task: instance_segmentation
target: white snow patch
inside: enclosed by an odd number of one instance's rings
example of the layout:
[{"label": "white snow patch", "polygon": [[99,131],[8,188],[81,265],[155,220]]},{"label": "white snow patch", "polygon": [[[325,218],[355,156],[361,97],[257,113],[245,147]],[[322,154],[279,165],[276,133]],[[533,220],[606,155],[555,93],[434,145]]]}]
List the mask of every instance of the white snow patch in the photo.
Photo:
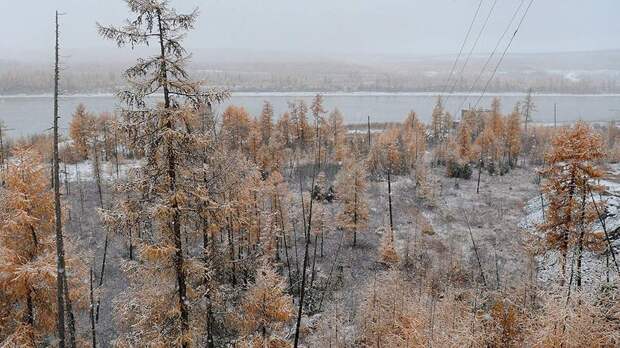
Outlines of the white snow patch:
[{"label": "white snow patch", "polygon": [[[74,164],[67,164],[66,167],[62,163],[60,168],[61,176],[61,180],[65,180],[65,176],[69,182],[85,181],[94,181],[95,179],[93,162],[91,160],[87,160]],[[113,180],[117,178],[116,164],[113,162],[100,162],[101,170],[100,174],[103,181]],[[125,160],[118,164],[118,178],[126,178],[130,170],[140,167],[140,160]]]}]

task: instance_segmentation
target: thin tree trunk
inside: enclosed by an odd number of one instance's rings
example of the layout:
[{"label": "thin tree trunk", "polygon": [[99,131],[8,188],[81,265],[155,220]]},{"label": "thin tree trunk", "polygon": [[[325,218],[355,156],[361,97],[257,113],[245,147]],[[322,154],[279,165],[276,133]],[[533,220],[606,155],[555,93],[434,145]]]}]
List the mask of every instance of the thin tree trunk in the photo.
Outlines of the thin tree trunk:
[{"label": "thin tree trunk", "polygon": [[341,247],[343,243],[345,233],[343,229],[341,232],[341,237],[334,258],[334,260],[330,268],[326,282],[326,283],[322,291],[321,298],[319,303],[319,307],[318,311],[320,312],[322,308],[323,301],[325,296],[325,292],[326,292],[329,286],[332,274],[338,259],[340,253]]},{"label": "thin tree trunk", "polygon": [[[305,241],[305,247],[303,264],[302,275],[301,287],[297,319],[296,324],[294,340],[294,347],[297,348],[299,343],[299,332],[301,323],[301,319],[303,312],[303,306],[304,302],[305,290],[306,270],[308,261],[308,253],[309,237],[311,229],[313,200],[310,199],[309,211],[307,229],[306,228],[306,222],[305,213],[304,211],[302,217],[304,221],[304,227],[306,236]],[[300,175],[300,191],[302,207],[304,206],[303,197],[303,187]],[[313,174],[311,187],[314,187],[315,178],[316,172]]]},{"label": "thin tree trunk", "polygon": [[481,147],[481,155],[479,161],[479,168],[477,182],[476,193],[478,194],[479,192],[481,175],[483,160],[483,152]]},{"label": "thin tree trunk", "polygon": [[388,195],[389,209],[389,213],[390,227],[391,231],[394,231],[393,221],[392,202],[391,183],[391,169],[388,169]]},{"label": "thin tree trunk", "polygon": [[97,146],[97,142],[95,141],[93,145],[93,158],[94,162],[95,178],[97,188],[100,207],[103,208],[104,206],[103,199],[101,175],[100,174],[100,162],[98,150]]},{"label": "thin tree trunk", "polygon": [[619,276],[620,274],[620,267],[617,262],[615,252],[612,245],[605,221],[602,217],[601,212],[600,212],[595,200],[592,192],[589,188],[591,198],[597,214],[599,221],[601,224],[603,228],[605,234],[605,238],[607,242],[608,246],[608,253],[611,253],[613,261],[617,272]]},{"label": "thin tree trunk", "polygon": [[[109,241],[109,232],[106,228],[106,233],[104,243],[104,248],[102,260],[101,269],[99,277],[98,287],[102,287],[104,279],[106,262],[107,258],[107,253]],[[95,319],[98,324],[99,314],[100,305],[101,301],[101,297],[99,297],[97,301]]]},{"label": "thin tree trunk", "polygon": [[90,321],[91,329],[92,347],[95,348],[96,346],[96,332],[95,321],[94,308],[95,304],[94,303],[93,282],[93,270],[91,266],[89,273],[90,297]]},{"label": "thin tree trunk", "polygon": [[357,182],[358,178],[356,173],[354,180],[354,216],[353,223],[354,227],[353,236],[353,245],[355,248],[356,244],[357,227],[358,213],[358,207],[357,209],[358,201],[358,196],[357,191],[358,187]]},{"label": "thin tree trunk", "polygon": [[66,276],[66,271],[63,274],[63,282],[64,286],[63,286],[65,301],[68,322],[69,338],[69,344],[71,348],[76,348],[76,336],[75,319],[72,307],[72,302],[70,296],[68,282]]},{"label": "thin tree trunk", "polygon": [[287,234],[285,228],[282,210],[281,204],[279,203],[279,199],[276,193],[276,200],[275,202],[277,206],[280,217],[281,228],[284,246],[286,261],[287,265],[289,285],[289,289],[292,289],[292,284],[291,269],[290,260],[288,252]]},{"label": "thin tree trunk", "polygon": [[117,131],[115,126],[114,135],[114,154],[115,160],[116,174],[117,180],[119,177],[119,163],[118,150],[118,146]]},{"label": "thin tree trunk", "polygon": [[312,288],[315,276],[316,255],[317,253],[318,235],[315,235],[313,254],[313,258],[311,270],[310,287],[311,288]]},{"label": "thin tree trunk", "polygon": [[54,88],[54,109],[53,132],[53,177],[54,195],[55,217],[56,252],[57,274],[56,290],[57,314],[57,326],[58,344],[60,348],[65,348],[65,319],[64,321],[65,312],[64,291],[63,293],[64,283],[65,263],[63,238],[62,231],[62,221],[59,186],[58,142],[58,97],[59,91],[58,87],[59,77],[59,25],[58,18],[59,14],[56,10],[55,30],[55,65]]},{"label": "thin tree trunk", "polygon": [[[181,234],[181,224],[180,213],[176,197],[172,203],[173,216],[171,221],[173,233],[173,238],[176,250],[174,258],[174,262],[178,292],[181,322],[181,336],[185,336],[189,329],[189,321],[188,302],[186,296],[186,286],[184,268],[184,261]],[[158,9],[157,14],[157,20],[159,32],[159,39],[161,59],[161,74],[164,96],[164,108],[169,111],[171,107],[168,85],[164,40],[165,33],[162,24],[161,13]],[[168,167],[167,172],[169,183],[169,193],[176,196],[177,189],[176,162],[175,154],[171,143],[169,143],[166,155],[166,159]],[[166,128],[173,130],[174,126],[171,120],[167,121]],[[187,341],[183,338],[182,347],[184,348],[188,347]]]},{"label": "thin tree trunk", "polygon": [[466,221],[470,237],[475,254],[483,284],[486,288],[487,285],[485,276],[484,271],[482,267],[480,258],[476,244],[474,239],[469,220],[466,213],[462,210],[463,215]]}]

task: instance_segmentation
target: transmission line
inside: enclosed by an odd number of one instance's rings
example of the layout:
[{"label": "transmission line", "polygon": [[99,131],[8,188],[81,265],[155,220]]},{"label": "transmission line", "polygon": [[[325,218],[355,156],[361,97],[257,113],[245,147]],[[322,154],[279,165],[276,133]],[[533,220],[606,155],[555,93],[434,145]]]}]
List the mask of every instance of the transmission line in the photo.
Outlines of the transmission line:
[{"label": "transmission line", "polygon": [[480,0],[471,22],[468,29],[465,37],[462,43],[458,54],[453,64],[447,80],[444,86],[441,94],[445,94],[446,88],[450,83],[453,74],[465,46],[478,15],[481,8],[481,6],[484,0]]},{"label": "transmission line", "polygon": [[517,16],[520,11],[525,3],[525,0],[521,0],[519,5],[514,12],[506,28],[497,42],[493,50],[487,59],[484,65],[475,79],[464,98],[457,110],[456,108],[455,114],[459,112],[462,108],[469,97],[469,96],[473,91],[476,85],[482,76],[492,59],[495,55],[501,43],[505,37]]},{"label": "transmission line", "polygon": [[446,102],[454,91],[456,87],[456,85],[462,81],[464,72],[467,65],[484,31],[485,30],[489,20],[492,15],[497,3],[497,0],[494,0],[492,5],[478,34],[474,42],[460,71],[458,80],[455,80],[446,99]]},{"label": "transmission line", "polygon": [[534,0],[530,0],[530,1],[521,19],[508,43],[495,67],[494,71],[490,77],[487,81],[481,94],[477,100],[475,104],[474,109],[476,108],[484,96],[488,87],[490,83],[494,77],[505,56],[521,26],[523,23],[525,18],[529,11]]}]

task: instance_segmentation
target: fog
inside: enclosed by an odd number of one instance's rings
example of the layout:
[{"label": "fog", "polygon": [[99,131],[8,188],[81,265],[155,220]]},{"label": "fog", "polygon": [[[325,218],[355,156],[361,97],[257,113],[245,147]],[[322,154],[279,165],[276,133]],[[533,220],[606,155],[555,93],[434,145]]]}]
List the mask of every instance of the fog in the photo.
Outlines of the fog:
[{"label": "fog", "polygon": [[[325,0],[303,1],[279,0],[170,0],[171,4],[183,13],[199,6],[201,14],[195,30],[188,35],[186,42],[188,49],[196,52],[200,59],[214,58],[273,59],[288,56],[339,57],[358,58],[362,57],[419,56],[456,54],[479,1],[475,0]],[[96,21],[106,24],[120,24],[128,15],[127,7],[122,0],[26,0],[18,1],[0,0],[0,7],[0,59],[51,61],[53,37],[53,16],[56,9],[67,14],[62,17],[62,52],[73,60],[92,60],[122,55],[110,42],[98,38],[95,25]],[[510,51],[523,53],[602,50],[620,48],[617,36],[620,26],[617,16],[620,11],[620,0],[539,0],[534,2]],[[479,53],[490,52],[522,0],[497,0],[497,4],[475,51]],[[494,0],[484,0],[473,34],[477,33]]]}]

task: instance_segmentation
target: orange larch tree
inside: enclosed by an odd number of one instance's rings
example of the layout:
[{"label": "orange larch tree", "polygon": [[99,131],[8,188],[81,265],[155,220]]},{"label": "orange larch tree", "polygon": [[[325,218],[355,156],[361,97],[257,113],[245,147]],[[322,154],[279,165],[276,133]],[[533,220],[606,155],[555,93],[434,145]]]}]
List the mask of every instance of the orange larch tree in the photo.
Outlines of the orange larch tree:
[{"label": "orange larch tree", "polygon": [[[44,340],[55,333],[57,307],[56,303],[55,240],[54,230],[55,222],[54,197],[53,192],[49,187],[48,172],[39,155],[31,149],[19,148],[14,153],[13,160],[9,163],[5,186],[0,192],[0,270],[0,345],[8,347],[36,347],[44,344]],[[72,303],[79,302],[84,290],[84,272],[76,261],[77,255],[70,252],[66,258],[67,275]],[[65,241],[65,246],[70,247],[69,241]]]},{"label": "orange larch tree", "polygon": [[[564,129],[554,138],[552,150],[544,156],[547,165],[540,173],[545,179],[542,190],[548,203],[544,213],[545,220],[538,228],[544,233],[547,249],[555,250],[560,254],[561,278],[562,284],[565,274],[566,263],[569,251],[573,250],[576,261],[576,275],[577,285],[581,287],[581,262],[584,249],[597,249],[601,243],[601,237],[592,230],[592,225],[598,218],[593,202],[589,199],[592,191],[596,190],[595,180],[601,177],[602,173],[596,166],[596,161],[604,157],[602,139],[586,123],[578,122],[574,127]],[[604,211],[603,203],[599,202],[599,210]]]},{"label": "orange larch tree", "polygon": [[363,164],[354,158],[348,158],[338,173],[336,179],[336,192],[338,200],[342,203],[342,209],[338,216],[338,226],[348,232],[353,233],[353,245],[355,246],[357,242],[357,232],[367,224],[368,218],[368,206],[366,194],[367,184],[367,174]]}]

